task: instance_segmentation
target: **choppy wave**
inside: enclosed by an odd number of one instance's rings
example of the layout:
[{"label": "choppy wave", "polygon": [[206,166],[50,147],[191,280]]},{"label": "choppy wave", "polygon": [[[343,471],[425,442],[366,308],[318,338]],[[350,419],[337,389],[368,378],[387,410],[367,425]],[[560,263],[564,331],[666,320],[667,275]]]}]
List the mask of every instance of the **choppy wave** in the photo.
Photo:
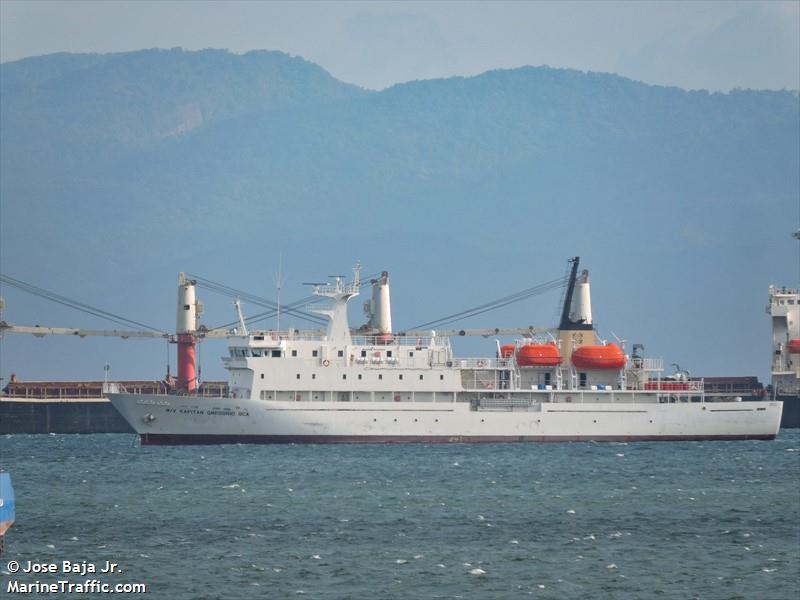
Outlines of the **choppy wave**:
[{"label": "choppy wave", "polygon": [[590,597],[646,598],[793,597],[799,582],[800,499],[796,490],[800,461],[800,431],[783,431],[775,442],[627,443],[623,453],[602,444],[569,444],[310,446],[131,447],[129,436],[3,436],[0,461],[12,473],[17,494],[17,522],[7,535],[5,561],[115,561],[125,570],[124,582],[146,582],[152,598],[252,598],[254,593],[274,597],[409,599],[550,597],[566,600]]}]

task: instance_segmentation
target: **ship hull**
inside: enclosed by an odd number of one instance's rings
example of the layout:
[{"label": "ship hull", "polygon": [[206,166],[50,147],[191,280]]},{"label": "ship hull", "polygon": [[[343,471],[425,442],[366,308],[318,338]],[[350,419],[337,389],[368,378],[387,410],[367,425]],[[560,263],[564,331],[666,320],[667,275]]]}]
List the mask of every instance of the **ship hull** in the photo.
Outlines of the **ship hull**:
[{"label": "ship hull", "polygon": [[778,432],[782,406],[780,402],[700,403],[606,402],[574,403],[533,401],[528,406],[491,410],[479,409],[467,402],[422,403],[406,402],[299,402],[201,398],[190,396],[170,396],[110,394],[112,403],[141,437],[142,443],[151,445],[245,443],[467,443],[481,442],[652,441],[747,439],[773,439]]},{"label": "ship hull", "polygon": [[377,436],[371,435],[355,436],[321,435],[294,436],[290,435],[192,435],[170,434],[141,434],[142,445],[207,445],[230,444],[331,444],[335,443],[352,444],[391,444],[412,443],[429,444],[452,443],[528,443],[587,442],[631,442],[654,441],[703,441],[726,440],[775,440],[776,434],[711,435],[713,434],[695,435],[609,436],[415,436]]},{"label": "ship hull", "polygon": [[50,434],[132,433],[132,429],[106,398],[61,400],[8,398],[1,398],[0,403],[0,435],[13,434]]},{"label": "ship hull", "polygon": [[781,421],[781,428],[800,428],[800,395],[782,395],[778,394],[776,400],[783,402],[783,411]]}]

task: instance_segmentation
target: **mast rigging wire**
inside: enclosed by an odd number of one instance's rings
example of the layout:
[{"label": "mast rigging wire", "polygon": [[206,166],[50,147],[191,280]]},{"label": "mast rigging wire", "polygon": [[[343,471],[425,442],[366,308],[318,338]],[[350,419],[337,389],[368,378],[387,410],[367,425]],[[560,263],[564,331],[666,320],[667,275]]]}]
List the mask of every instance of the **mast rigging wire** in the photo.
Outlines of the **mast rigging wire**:
[{"label": "mast rigging wire", "polygon": [[0,282],[32,295],[48,300],[53,302],[118,324],[127,327],[135,326],[160,333],[165,333],[157,328],[110,312],[64,296],[4,274],[0,274]]},{"label": "mast rigging wire", "polygon": [[[270,309],[245,318],[245,322],[249,324],[259,322],[273,317],[280,311],[318,325],[324,325],[328,322],[324,317],[298,309],[299,306],[320,301],[322,297],[311,295],[290,303],[279,306],[273,301],[191,273],[187,273],[187,277],[195,280],[198,286],[213,292],[230,297],[238,297],[246,301]],[[238,324],[238,320],[212,328],[216,329],[227,329]],[[379,272],[361,277],[363,283],[379,276]]]},{"label": "mast rigging wire", "polygon": [[567,283],[567,278],[561,277],[514,293],[456,313],[412,327],[406,328],[409,330],[415,330],[439,327],[458,321],[498,309],[534,296],[540,295],[548,291],[564,287]]}]

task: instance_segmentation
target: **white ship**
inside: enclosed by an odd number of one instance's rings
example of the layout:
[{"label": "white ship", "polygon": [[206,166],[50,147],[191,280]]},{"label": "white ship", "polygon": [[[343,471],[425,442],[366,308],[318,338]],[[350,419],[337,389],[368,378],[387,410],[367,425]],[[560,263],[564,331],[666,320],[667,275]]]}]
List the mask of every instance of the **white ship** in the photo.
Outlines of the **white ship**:
[{"label": "white ship", "polygon": [[[222,359],[229,374],[229,396],[217,399],[194,394],[194,340],[205,333],[198,328],[194,281],[180,279],[178,304],[179,384],[186,392],[166,395],[109,393],[110,400],[146,444],[389,442],[503,442],[773,439],[778,432],[782,409],[780,401],[706,402],[702,381],[662,380],[663,360],[641,356],[640,346],[629,357],[620,346],[598,342],[592,322],[588,271],[577,274],[578,258],[573,260],[559,328],[550,330],[527,329],[515,344],[496,344],[496,352],[490,357],[464,358],[454,356],[448,333],[431,331],[399,335],[392,332],[388,274],[373,280],[369,323],[354,333],[348,324],[347,303],[361,291],[358,267],[350,284],[339,276],[332,285],[316,285],[313,293],[328,299],[329,307],[316,311],[329,319],[325,332],[248,331],[239,309],[239,326],[228,333],[229,356]],[[509,332],[494,329],[489,333],[501,335]]]}]

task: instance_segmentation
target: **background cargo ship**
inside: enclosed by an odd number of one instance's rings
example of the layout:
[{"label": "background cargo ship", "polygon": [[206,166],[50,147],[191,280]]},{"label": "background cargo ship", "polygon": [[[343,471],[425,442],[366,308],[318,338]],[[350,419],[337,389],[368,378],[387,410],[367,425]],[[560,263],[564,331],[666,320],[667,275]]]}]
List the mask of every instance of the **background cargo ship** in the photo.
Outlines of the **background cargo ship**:
[{"label": "background cargo ship", "polygon": [[769,398],[784,403],[784,408],[781,427],[800,428],[800,289],[783,287],[770,286],[767,310],[772,322],[772,346],[771,383],[769,391]]},{"label": "background cargo ship", "polygon": [[[80,434],[101,433],[134,433],[132,429],[108,400],[104,390],[108,383],[101,381],[44,382],[40,381],[19,381],[13,373],[10,382],[4,387],[0,396],[0,435],[16,433],[35,434],[57,433],[61,434],[74,433]],[[138,393],[166,393],[175,386],[166,381],[121,381],[115,383]],[[221,396],[227,394],[227,384],[223,382],[206,382],[199,387],[198,393],[208,396]]]}]

